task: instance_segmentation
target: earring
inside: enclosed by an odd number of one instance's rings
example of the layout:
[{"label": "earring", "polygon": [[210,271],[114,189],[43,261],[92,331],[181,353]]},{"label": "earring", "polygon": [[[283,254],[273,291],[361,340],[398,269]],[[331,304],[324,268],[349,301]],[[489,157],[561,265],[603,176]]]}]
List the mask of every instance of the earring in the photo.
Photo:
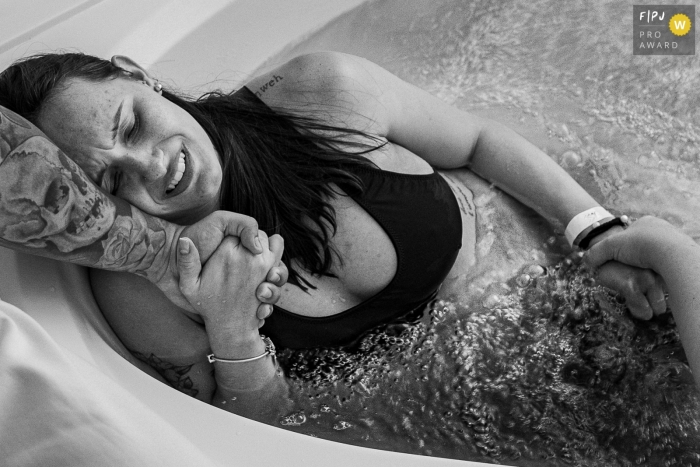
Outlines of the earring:
[{"label": "earring", "polygon": [[154,90],[157,92],[161,92],[163,87],[162,84],[157,81],[156,82],[154,86]]}]

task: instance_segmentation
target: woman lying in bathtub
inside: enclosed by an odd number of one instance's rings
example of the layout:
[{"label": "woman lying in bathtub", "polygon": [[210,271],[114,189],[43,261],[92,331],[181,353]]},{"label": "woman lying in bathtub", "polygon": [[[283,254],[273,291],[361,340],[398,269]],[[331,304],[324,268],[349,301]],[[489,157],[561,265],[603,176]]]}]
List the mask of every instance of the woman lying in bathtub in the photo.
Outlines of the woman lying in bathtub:
[{"label": "woman lying in bathtub", "polygon": [[[622,229],[620,221],[607,213],[548,156],[506,127],[453,108],[360,58],[331,53],[301,56],[251,82],[234,94],[210,94],[194,102],[171,93],[131,60],[120,56],[109,62],[82,55],[52,55],[26,60],[6,70],[0,78],[0,104],[31,120],[106,191],[156,217],[181,224],[193,224],[195,246],[186,232],[179,241],[180,288],[190,305],[174,306],[151,282],[135,275],[94,270],[91,277],[97,301],[116,333],[134,354],[154,367],[175,387],[195,397],[256,418],[285,389],[262,332],[278,345],[293,348],[348,345],[372,327],[394,320],[427,303],[456,262],[467,263],[474,248],[474,210],[469,189],[433,171],[467,167],[566,229],[570,243],[584,245],[615,237]],[[667,310],[660,277],[628,257],[621,257],[600,266],[600,281],[623,293],[633,314],[646,318]],[[271,237],[261,234],[263,254],[254,255],[241,248],[237,237],[226,237],[217,248],[201,249],[207,233],[197,229],[218,208],[252,216]],[[90,265],[105,269],[126,270],[118,264],[103,259]],[[200,275],[198,253],[208,259]],[[239,403],[222,405],[235,394]],[[289,278],[280,297],[277,286],[286,282]],[[281,258],[290,268],[276,266]]]}]

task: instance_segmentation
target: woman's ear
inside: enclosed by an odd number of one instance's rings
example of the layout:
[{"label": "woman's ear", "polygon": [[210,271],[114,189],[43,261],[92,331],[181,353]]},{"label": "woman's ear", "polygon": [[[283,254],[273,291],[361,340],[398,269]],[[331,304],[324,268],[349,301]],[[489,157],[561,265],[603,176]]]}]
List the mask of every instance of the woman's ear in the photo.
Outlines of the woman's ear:
[{"label": "woman's ear", "polygon": [[111,58],[111,63],[115,66],[121,69],[131,76],[134,79],[139,80],[160,93],[162,88],[158,80],[152,77],[146,70],[133,60],[126,56],[116,55]]}]

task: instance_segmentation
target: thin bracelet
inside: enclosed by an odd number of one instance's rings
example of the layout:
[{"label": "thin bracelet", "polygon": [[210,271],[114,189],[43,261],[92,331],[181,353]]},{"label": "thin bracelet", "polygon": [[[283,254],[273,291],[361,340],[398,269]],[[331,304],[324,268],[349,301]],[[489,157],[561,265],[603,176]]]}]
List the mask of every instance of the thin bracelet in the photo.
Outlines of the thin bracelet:
[{"label": "thin bracelet", "polygon": [[613,227],[618,226],[625,228],[629,225],[629,216],[623,215],[598,224],[599,225],[594,224],[590,230],[579,240],[574,242],[575,245],[584,250],[588,249],[591,241],[598,235],[599,235]]},{"label": "thin bracelet", "polygon": [[265,351],[260,355],[253,357],[242,359],[227,359],[216,357],[213,353],[208,355],[207,358],[210,363],[218,362],[225,363],[244,363],[254,361],[265,357],[269,355],[273,357],[276,355],[276,349],[271,339],[263,335],[259,335],[265,344]]},{"label": "thin bracelet", "polygon": [[609,220],[615,218],[612,214],[602,207],[598,206],[584,211],[574,216],[568,224],[565,230],[565,235],[570,246],[575,246],[575,241],[583,231],[587,229],[597,222],[601,222],[604,220]]}]

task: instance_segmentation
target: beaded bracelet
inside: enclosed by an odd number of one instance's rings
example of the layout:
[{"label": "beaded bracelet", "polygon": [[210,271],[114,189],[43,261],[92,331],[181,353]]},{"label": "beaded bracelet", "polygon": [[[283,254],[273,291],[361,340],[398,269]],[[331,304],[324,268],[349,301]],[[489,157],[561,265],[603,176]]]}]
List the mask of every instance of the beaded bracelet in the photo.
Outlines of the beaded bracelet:
[{"label": "beaded bracelet", "polygon": [[276,349],[271,339],[263,335],[259,335],[265,344],[265,351],[260,355],[253,357],[241,359],[227,359],[216,357],[213,353],[208,355],[207,358],[210,363],[218,362],[225,363],[244,363],[254,361],[265,357],[269,355],[273,357],[276,355]]}]

